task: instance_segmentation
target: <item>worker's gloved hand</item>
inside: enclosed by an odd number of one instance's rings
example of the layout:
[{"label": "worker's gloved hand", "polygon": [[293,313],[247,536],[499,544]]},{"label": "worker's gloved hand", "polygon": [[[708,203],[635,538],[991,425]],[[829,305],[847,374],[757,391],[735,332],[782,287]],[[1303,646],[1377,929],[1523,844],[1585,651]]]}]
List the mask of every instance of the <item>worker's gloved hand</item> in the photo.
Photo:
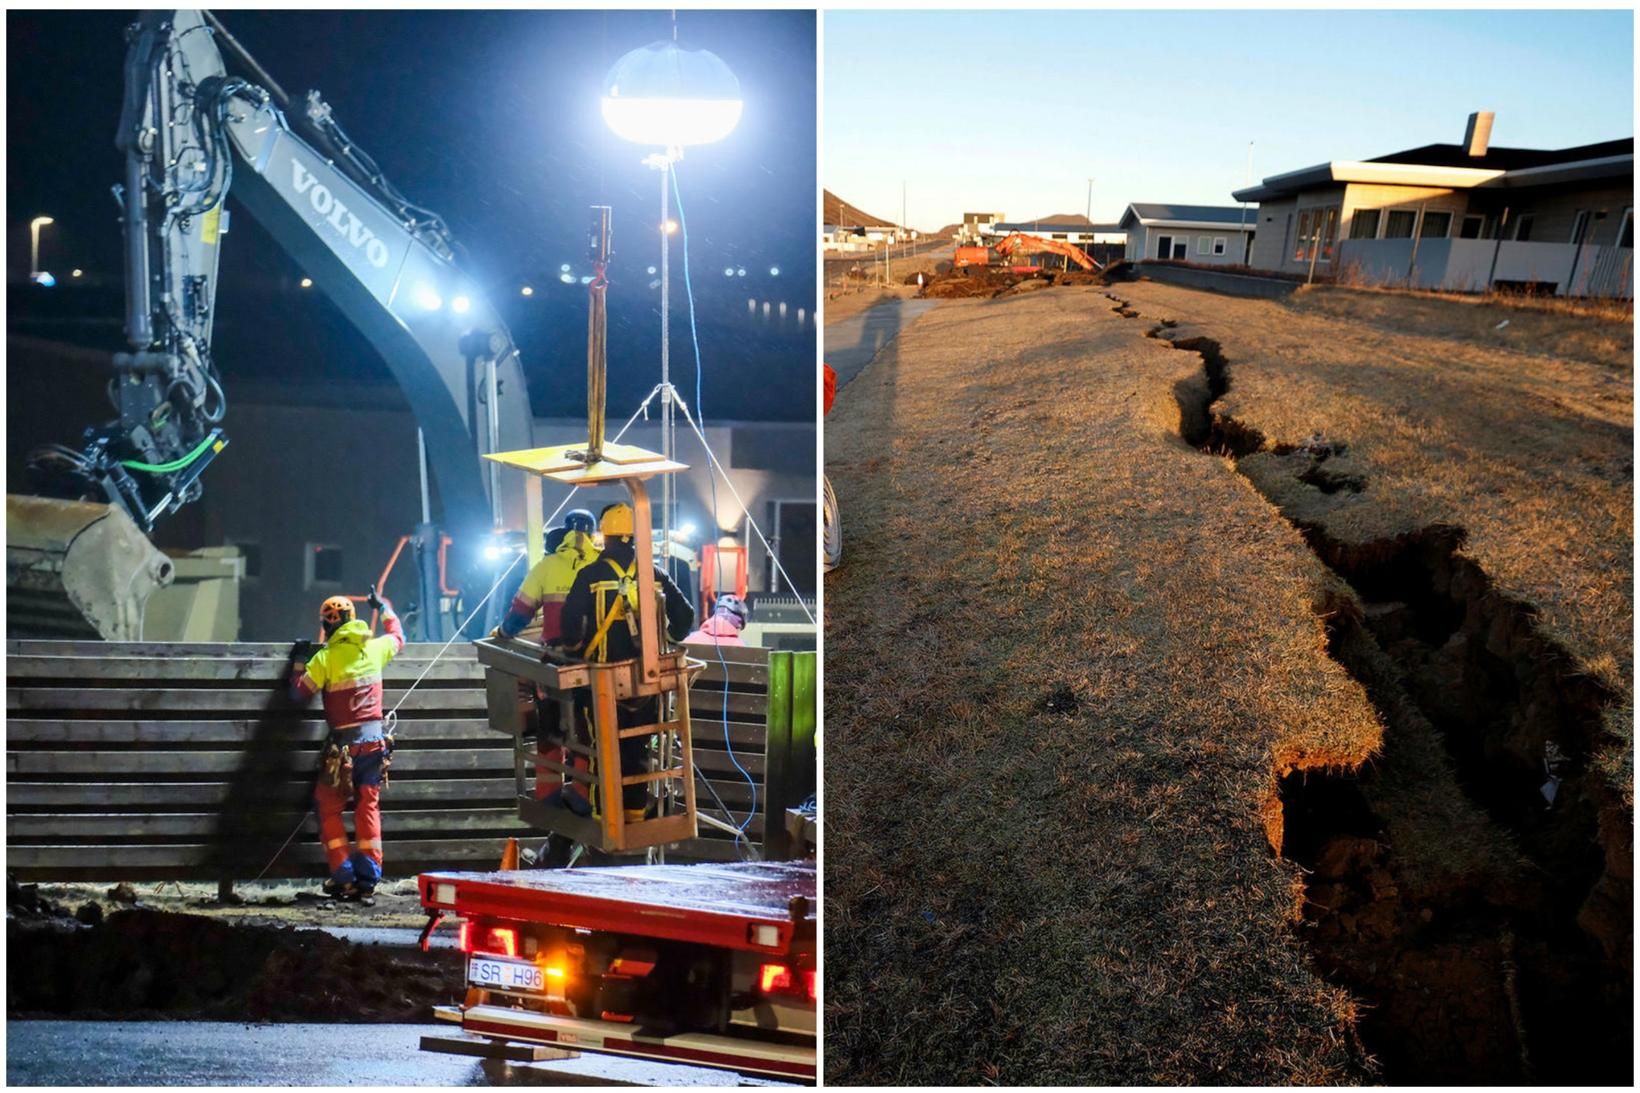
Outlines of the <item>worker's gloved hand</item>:
[{"label": "worker's gloved hand", "polygon": [[375,584],[370,584],[366,603],[375,611],[382,611],[385,605],[385,601],[379,596]]},{"label": "worker's gloved hand", "polygon": [[314,644],[311,640],[303,639],[293,643],[290,653],[289,659],[292,664],[304,662],[310,658]]},{"label": "worker's gloved hand", "polygon": [[499,624],[489,633],[488,637],[492,640],[508,640],[510,636],[505,633]]}]

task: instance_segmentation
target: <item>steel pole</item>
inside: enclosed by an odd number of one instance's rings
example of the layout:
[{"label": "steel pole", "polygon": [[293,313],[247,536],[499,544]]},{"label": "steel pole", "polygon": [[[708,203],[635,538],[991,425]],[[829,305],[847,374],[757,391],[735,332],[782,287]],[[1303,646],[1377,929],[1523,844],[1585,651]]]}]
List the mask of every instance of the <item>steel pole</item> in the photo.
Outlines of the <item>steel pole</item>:
[{"label": "steel pole", "polygon": [[[670,381],[669,340],[669,187],[677,150],[668,148],[661,171],[661,307],[662,455],[669,461],[674,461],[674,391]],[[662,528],[663,558],[668,559],[674,500],[673,475],[662,475]],[[653,565],[653,559],[640,559],[640,564]]]}]

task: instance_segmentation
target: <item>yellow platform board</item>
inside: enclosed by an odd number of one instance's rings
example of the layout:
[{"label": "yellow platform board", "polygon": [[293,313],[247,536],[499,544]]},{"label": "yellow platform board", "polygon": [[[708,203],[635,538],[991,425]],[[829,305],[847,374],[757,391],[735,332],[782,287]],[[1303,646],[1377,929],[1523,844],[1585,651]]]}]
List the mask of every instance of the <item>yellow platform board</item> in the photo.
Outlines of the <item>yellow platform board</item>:
[{"label": "yellow platform board", "polygon": [[484,458],[571,485],[587,485],[680,472],[687,469],[686,465],[669,460],[659,453],[631,445],[605,443],[600,461],[590,465],[583,462],[587,444],[580,443],[488,454]]}]

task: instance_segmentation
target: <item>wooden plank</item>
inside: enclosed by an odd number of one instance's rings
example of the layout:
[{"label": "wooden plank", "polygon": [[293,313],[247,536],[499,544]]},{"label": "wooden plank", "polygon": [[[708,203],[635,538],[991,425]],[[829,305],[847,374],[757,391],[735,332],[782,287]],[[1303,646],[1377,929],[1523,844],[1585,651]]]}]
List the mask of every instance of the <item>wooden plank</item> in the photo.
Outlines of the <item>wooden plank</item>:
[{"label": "wooden plank", "polygon": [[726,704],[730,720],[762,722],[767,705],[767,698],[765,694],[721,690],[704,692],[691,689],[689,707],[694,720],[708,720],[721,721]]},{"label": "wooden plank", "polygon": [[[231,774],[249,770],[271,774],[313,771],[317,757],[315,748],[291,749],[248,755],[242,752],[178,751],[149,750],[133,751],[12,751],[7,753],[7,773],[38,778],[51,775],[141,775],[145,776]],[[513,761],[511,749],[420,749],[400,747],[393,757],[392,776],[419,771],[458,771],[511,772]]]},{"label": "wooden plank", "polygon": [[[7,869],[111,870],[110,876],[126,869],[206,867],[222,860],[222,847],[201,843],[110,846],[86,845],[36,845],[7,847]],[[497,862],[506,837],[471,838],[459,836],[448,839],[421,839],[400,841],[387,847],[389,872],[404,868],[402,863]],[[278,865],[302,873],[321,871],[325,861],[323,850],[316,840],[294,840],[281,856]],[[248,874],[255,874],[262,862],[246,862]]]},{"label": "wooden plank", "polygon": [[[36,656],[62,656],[98,659],[112,657],[218,658],[235,656],[277,658],[288,657],[292,642],[257,643],[243,642],[219,643],[111,642],[92,640],[49,640],[19,639],[6,642],[7,657]],[[459,642],[452,644],[445,651],[443,643],[409,642],[395,659],[429,661],[442,654],[441,659],[465,660],[476,663],[476,654],[471,644]]]},{"label": "wooden plank", "polygon": [[[244,745],[255,738],[260,722],[246,720],[183,720],[15,719],[6,721],[7,744],[56,744],[143,745],[205,744]],[[484,718],[405,721],[398,730],[401,745],[425,742],[486,742],[493,745],[495,738]],[[280,726],[280,734],[289,738],[293,747],[314,747],[329,734],[325,721],[310,718]]]},{"label": "wooden plank", "polygon": [[[26,814],[6,817],[8,847],[25,842],[37,843],[58,840],[113,840],[210,838],[222,830],[222,817],[216,812],[178,813]],[[450,810],[433,809],[383,810],[383,832],[390,837],[420,833],[445,836],[461,833],[528,830],[513,807],[501,808]],[[259,813],[255,829],[277,833],[282,839],[302,816],[295,810]],[[317,837],[317,819],[310,814],[297,837]]]},{"label": "wooden plank", "polygon": [[[149,808],[180,811],[221,806],[230,796],[229,782],[28,782],[8,781],[6,793],[9,813],[21,808],[48,809],[90,807],[102,810]],[[409,804],[436,807],[467,808],[482,803],[512,802],[516,788],[512,777],[432,779],[401,776],[396,763],[390,785],[381,800],[384,812]],[[286,803],[300,801],[312,791],[312,778],[262,782],[257,799]]]},{"label": "wooden plank", "polygon": [[[14,814],[23,809],[40,810],[78,809],[86,811],[145,809],[164,811],[188,811],[222,806],[230,797],[229,782],[165,782],[143,781],[111,782],[7,782],[7,812]],[[512,802],[516,788],[512,777],[468,778],[432,778],[400,773],[396,764],[390,786],[381,799],[384,813],[409,806],[458,809]],[[273,807],[286,807],[305,800],[312,791],[312,778],[290,779],[257,783],[255,795],[234,796],[251,804],[268,801]],[[745,780],[732,773],[719,779],[696,779],[703,807],[713,800],[706,787],[710,784],[731,808],[743,808],[750,804],[751,791]]]},{"label": "wooden plank", "polygon": [[[102,658],[28,655],[8,658],[6,665],[7,681],[37,685],[36,681],[60,679],[97,682],[118,680],[271,685],[285,680],[289,667],[289,657],[268,658],[239,656],[208,658],[164,657],[110,657]],[[395,658],[383,673],[388,682],[402,681],[407,685],[425,674],[422,687],[457,681],[475,685],[482,681],[483,668],[474,661],[445,658],[436,662]]]},{"label": "wooden plank", "polygon": [[[306,710],[289,702],[280,692],[258,690],[205,689],[37,687],[7,687],[7,710],[42,711],[189,712],[202,711],[257,712],[276,717],[292,716]],[[383,698],[388,708],[398,707],[401,711],[458,710],[481,714],[485,707],[483,690],[468,688],[419,689],[402,695],[388,687]]]}]

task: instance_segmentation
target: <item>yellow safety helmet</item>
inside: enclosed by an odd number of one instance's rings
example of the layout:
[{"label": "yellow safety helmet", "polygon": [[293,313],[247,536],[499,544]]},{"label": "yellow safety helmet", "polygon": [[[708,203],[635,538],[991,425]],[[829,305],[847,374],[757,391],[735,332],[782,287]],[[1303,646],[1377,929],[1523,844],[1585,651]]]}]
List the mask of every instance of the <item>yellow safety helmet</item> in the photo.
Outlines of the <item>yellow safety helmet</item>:
[{"label": "yellow safety helmet", "polygon": [[355,609],[351,600],[345,596],[332,596],[323,602],[320,614],[322,624],[326,627],[333,629],[353,620],[355,616]]},{"label": "yellow safety helmet", "polygon": [[600,531],[607,538],[631,538],[635,533],[635,522],[633,508],[624,502],[610,505],[603,510],[600,520]]}]

